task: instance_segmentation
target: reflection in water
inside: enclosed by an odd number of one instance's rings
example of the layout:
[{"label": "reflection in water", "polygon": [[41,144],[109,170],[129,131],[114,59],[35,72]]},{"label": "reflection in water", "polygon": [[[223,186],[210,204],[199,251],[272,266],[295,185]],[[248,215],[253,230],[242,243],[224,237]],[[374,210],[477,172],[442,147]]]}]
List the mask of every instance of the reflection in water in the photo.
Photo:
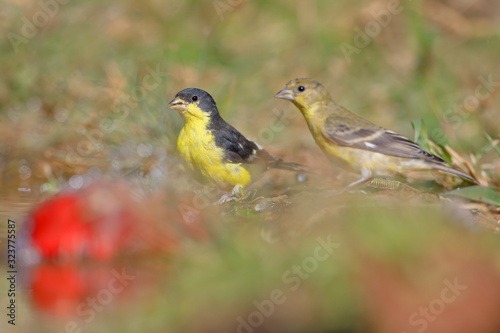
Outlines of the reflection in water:
[{"label": "reflection in water", "polygon": [[178,250],[182,242],[205,239],[207,234],[196,215],[188,218],[179,210],[180,202],[192,203],[192,197],[175,196],[173,191],[150,194],[146,194],[140,189],[122,181],[100,181],[79,190],[63,192],[41,203],[32,210],[20,231],[19,254],[23,267],[20,271],[22,285],[35,313],[40,315],[41,322],[62,326],[64,331],[77,331],[93,322],[101,312],[106,313],[118,310],[121,314],[124,307],[138,303],[142,298],[155,293],[160,281],[164,283],[171,265],[164,260]]},{"label": "reflection in water", "polygon": [[136,301],[138,296],[146,294],[154,288],[156,278],[150,274],[156,270],[135,265],[130,261],[120,263],[92,264],[80,264],[72,262],[60,263],[40,263],[30,269],[29,285],[27,286],[31,291],[31,302],[34,309],[42,315],[61,321],[73,320],[80,325],[86,325],[93,321],[99,312],[103,312],[106,308],[110,309],[123,307]]}]

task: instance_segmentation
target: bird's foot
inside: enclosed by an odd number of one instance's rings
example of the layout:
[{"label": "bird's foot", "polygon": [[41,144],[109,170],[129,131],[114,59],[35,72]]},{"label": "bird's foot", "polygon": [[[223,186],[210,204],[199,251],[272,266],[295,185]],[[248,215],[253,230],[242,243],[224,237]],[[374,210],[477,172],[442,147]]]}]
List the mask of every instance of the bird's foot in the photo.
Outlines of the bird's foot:
[{"label": "bird's foot", "polygon": [[223,195],[220,199],[213,203],[214,206],[216,206],[224,204],[224,203],[239,199],[237,195],[234,193],[230,192]]},{"label": "bird's foot", "polygon": [[[252,193],[252,191],[245,191],[240,187],[236,186],[232,191],[232,192],[224,194],[219,200],[214,203],[214,205],[220,205],[230,201],[237,200],[243,200],[248,198]],[[253,194],[254,197],[256,192],[256,190]]]},{"label": "bird's foot", "polygon": [[362,192],[360,193],[366,194],[367,193],[362,190],[362,185],[366,183],[366,182],[370,180],[371,174],[370,172],[366,170],[362,170],[362,177],[359,179],[351,183],[342,189],[340,190],[333,190],[329,191],[329,195],[331,196],[338,195],[345,193],[345,192],[350,193],[357,193]]}]

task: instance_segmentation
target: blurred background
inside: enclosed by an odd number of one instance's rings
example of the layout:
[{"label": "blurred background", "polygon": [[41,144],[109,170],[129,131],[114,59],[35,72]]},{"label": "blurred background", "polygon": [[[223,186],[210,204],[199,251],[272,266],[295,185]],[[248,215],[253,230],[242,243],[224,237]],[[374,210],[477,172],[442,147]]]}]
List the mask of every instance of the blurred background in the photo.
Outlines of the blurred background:
[{"label": "blurred background", "polygon": [[[500,331],[500,261],[498,240],[500,160],[500,68],[500,2],[493,0],[352,1],[260,0],[106,1],[6,0],[0,6],[0,201],[2,269],[7,277],[7,250],[8,220],[16,221],[17,325],[10,325],[2,312],[1,332],[105,332],[112,331],[253,332],[494,332]],[[410,185],[382,182],[363,193],[326,197],[323,190],[351,182],[358,177],[327,163],[295,106],[272,98],[291,78],[308,77],[321,81],[338,103],[375,123],[418,141],[422,146],[475,176],[482,186],[453,192],[461,180],[437,174],[419,175]],[[202,88],[213,96],[223,117],[248,137],[280,157],[313,167],[315,172],[299,183],[295,174],[276,172],[255,185],[249,197],[217,208],[206,204],[207,189],[194,182],[175,158],[175,142],[183,121],[176,112],[165,107],[178,91],[188,87]],[[1,278],[0,306],[7,314],[9,281]]]}]

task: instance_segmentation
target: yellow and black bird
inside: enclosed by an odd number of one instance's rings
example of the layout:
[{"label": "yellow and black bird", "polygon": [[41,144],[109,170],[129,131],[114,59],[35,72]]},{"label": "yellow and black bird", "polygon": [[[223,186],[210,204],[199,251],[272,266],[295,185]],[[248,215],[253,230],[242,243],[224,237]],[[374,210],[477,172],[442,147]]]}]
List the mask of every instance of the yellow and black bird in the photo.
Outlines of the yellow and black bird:
[{"label": "yellow and black bird", "polygon": [[269,153],[257,144],[249,140],[232,126],[223,120],[219,113],[215,102],[211,95],[205,91],[195,88],[187,88],[177,93],[172,101],[167,105],[170,109],[178,110],[185,123],[177,139],[177,150],[188,166],[194,173],[196,179],[204,183],[211,183],[226,191],[231,190],[236,194],[258,177],[268,168],[277,168],[291,170],[298,172],[302,171],[299,164],[285,162]]},{"label": "yellow and black bird", "polygon": [[376,176],[385,176],[397,173],[402,174],[411,171],[438,170],[461,177],[472,182],[477,182],[472,178],[463,172],[448,166],[444,160],[423,150],[414,142],[394,132],[376,125],[360,117],[334,102],[328,92],[322,84],[312,79],[299,78],[289,81],[286,86],[274,97],[291,101],[302,113],[317,144],[327,156],[344,164],[361,173],[361,178],[347,186],[347,188],[363,183]]}]

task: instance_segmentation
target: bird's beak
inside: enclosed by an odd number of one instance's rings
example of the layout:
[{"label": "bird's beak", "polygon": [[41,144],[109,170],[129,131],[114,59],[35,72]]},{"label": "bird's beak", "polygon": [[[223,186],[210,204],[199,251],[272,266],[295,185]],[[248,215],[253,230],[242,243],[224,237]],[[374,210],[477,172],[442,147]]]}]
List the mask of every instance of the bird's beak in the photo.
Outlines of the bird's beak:
[{"label": "bird's beak", "polygon": [[284,88],[273,97],[278,98],[293,101],[294,99],[294,95],[292,91],[288,89]]},{"label": "bird's beak", "polygon": [[182,111],[186,109],[187,103],[181,99],[179,98],[175,98],[170,102],[167,104],[168,108],[179,111]]}]

